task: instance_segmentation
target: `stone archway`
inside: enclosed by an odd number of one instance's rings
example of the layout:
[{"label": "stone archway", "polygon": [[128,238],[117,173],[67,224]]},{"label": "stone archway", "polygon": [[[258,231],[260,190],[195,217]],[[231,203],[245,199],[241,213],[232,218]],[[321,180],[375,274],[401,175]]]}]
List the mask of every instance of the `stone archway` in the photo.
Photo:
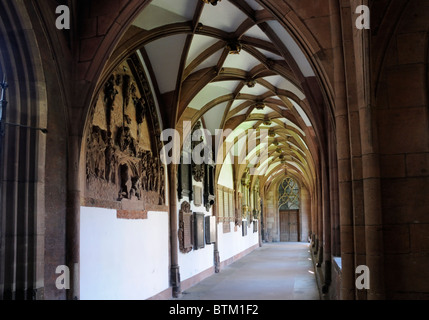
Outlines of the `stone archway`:
[{"label": "stone archway", "polygon": [[24,3],[12,1],[1,1],[0,6],[0,77],[8,83],[5,97],[8,103],[3,105],[2,124],[4,135],[0,135],[0,148],[2,149],[0,163],[0,299],[42,299],[44,295],[45,265],[50,265],[52,256],[45,256],[45,242],[50,229],[46,227],[45,198],[49,197],[49,188],[45,168],[48,162],[45,158],[48,147],[49,133],[46,129],[48,118],[48,102],[47,83],[43,70],[42,55],[35,34],[35,28],[30,18],[31,14]]}]

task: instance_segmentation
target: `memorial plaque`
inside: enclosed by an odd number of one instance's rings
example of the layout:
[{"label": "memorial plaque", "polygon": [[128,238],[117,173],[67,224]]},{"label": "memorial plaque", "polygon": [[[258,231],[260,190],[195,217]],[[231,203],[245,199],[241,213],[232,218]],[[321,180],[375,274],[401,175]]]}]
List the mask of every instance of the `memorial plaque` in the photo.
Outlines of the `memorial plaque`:
[{"label": "memorial plaque", "polygon": [[184,202],[179,213],[179,230],[178,234],[179,238],[180,251],[183,253],[188,253],[192,251],[193,245],[193,216],[190,210],[190,205],[188,202]]},{"label": "memorial plaque", "polygon": [[243,237],[247,236],[248,232],[248,221],[244,220],[243,222],[242,220],[242,233]]},{"label": "memorial plaque", "polygon": [[223,232],[224,234],[232,232],[231,231],[231,225],[229,221],[225,221],[223,224]]},{"label": "memorial plaque", "polygon": [[209,216],[205,218],[205,230],[206,240],[206,244],[214,244],[216,241],[216,217],[212,216]]},{"label": "memorial plaque", "polygon": [[229,196],[228,191],[224,190],[223,193],[223,201],[224,213],[224,217],[228,218],[229,216],[230,218],[229,209]]},{"label": "memorial plaque", "polygon": [[204,223],[205,225],[205,217],[204,213],[194,213],[194,249],[196,250],[201,249],[205,247],[205,239],[204,234],[205,228]]},{"label": "memorial plaque", "polygon": [[222,189],[218,189],[218,201],[219,205],[217,206],[218,210],[218,216],[222,218],[225,216],[223,203],[224,201],[223,195],[223,191]]},{"label": "memorial plaque", "polygon": [[213,165],[209,165],[207,164],[205,169],[206,173],[204,179],[204,204],[206,208],[207,212],[209,212],[211,207],[214,205],[215,201],[215,178],[214,180],[215,172],[215,168]]},{"label": "memorial plaque", "polygon": [[258,221],[253,221],[253,232],[256,233],[258,232]]},{"label": "memorial plaque", "polygon": [[229,216],[230,218],[234,218],[234,191],[232,190],[230,190],[228,195],[229,207]]},{"label": "memorial plaque", "polygon": [[192,179],[191,166],[190,164],[186,164],[186,155],[184,155],[179,166],[178,175],[178,194],[179,200],[183,199],[184,197],[188,197],[191,202],[193,198],[192,189]]},{"label": "memorial plaque", "polygon": [[198,186],[194,186],[194,205],[197,207],[201,206],[203,203],[203,192],[202,188]]},{"label": "memorial plaque", "polygon": [[193,245],[193,229],[192,227],[193,217],[191,213],[185,213],[183,218],[184,224],[184,248],[187,249],[192,249]]}]

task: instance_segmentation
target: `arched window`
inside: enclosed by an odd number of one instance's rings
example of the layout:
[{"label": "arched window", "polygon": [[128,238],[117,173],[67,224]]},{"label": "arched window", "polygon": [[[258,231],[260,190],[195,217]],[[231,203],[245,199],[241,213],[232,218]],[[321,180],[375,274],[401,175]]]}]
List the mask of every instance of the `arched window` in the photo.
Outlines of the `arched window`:
[{"label": "arched window", "polygon": [[281,211],[290,210],[298,210],[300,207],[300,192],[298,183],[293,179],[288,177],[280,184],[279,189],[279,207]]}]

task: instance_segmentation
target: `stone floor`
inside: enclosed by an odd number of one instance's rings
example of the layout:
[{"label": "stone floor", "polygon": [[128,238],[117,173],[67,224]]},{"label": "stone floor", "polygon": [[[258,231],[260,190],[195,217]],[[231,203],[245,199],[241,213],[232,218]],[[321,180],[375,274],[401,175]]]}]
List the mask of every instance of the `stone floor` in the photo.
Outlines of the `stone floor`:
[{"label": "stone floor", "polygon": [[229,266],[225,267],[221,272],[210,277],[184,292],[178,300],[320,300],[308,243],[265,243],[262,247]]}]

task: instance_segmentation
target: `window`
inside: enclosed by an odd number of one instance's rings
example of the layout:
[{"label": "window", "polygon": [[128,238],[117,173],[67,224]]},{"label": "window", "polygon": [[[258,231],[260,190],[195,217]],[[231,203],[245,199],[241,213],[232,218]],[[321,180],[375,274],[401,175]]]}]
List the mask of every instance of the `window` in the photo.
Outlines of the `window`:
[{"label": "window", "polygon": [[300,207],[300,192],[298,183],[294,179],[290,178],[286,178],[279,186],[279,207],[281,211],[290,210],[298,210]]}]

